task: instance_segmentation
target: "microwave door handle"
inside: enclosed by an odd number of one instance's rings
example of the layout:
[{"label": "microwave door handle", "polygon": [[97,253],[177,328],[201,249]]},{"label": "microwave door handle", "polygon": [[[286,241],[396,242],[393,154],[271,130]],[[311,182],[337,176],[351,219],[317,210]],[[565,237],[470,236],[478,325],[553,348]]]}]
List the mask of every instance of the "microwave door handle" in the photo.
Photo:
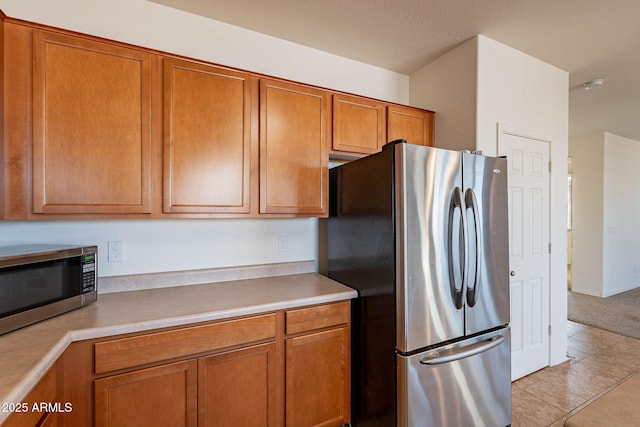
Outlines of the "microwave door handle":
[{"label": "microwave door handle", "polygon": [[[454,303],[457,309],[462,309],[464,302],[464,295],[466,275],[466,268],[468,256],[468,250],[465,239],[466,237],[466,224],[464,199],[462,191],[459,187],[455,187],[449,208],[448,225],[448,262],[449,274]],[[454,237],[454,215],[457,208],[460,212],[460,223],[462,226],[460,229],[460,235]],[[461,275],[461,279],[459,285],[456,279],[455,269],[456,263]],[[458,238],[458,251],[454,251],[454,238]],[[460,257],[460,247],[463,247],[463,258]]]},{"label": "microwave door handle", "polygon": [[465,192],[465,201],[467,208],[471,210],[473,215],[475,242],[475,261],[474,265],[475,269],[472,286],[468,281],[467,284],[467,303],[469,307],[474,307],[476,304],[478,299],[480,279],[481,265],[483,247],[482,242],[483,242],[482,237],[481,222],[479,219],[479,212],[477,200],[474,191],[469,187]]}]

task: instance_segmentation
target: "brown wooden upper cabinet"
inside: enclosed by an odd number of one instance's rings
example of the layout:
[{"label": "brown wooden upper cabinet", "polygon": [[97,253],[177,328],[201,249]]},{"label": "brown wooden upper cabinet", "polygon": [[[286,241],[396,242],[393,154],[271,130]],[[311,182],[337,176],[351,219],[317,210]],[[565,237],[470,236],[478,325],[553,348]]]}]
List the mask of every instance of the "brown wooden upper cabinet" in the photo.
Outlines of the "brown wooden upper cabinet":
[{"label": "brown wooden upper cabinet", "polygon": [[33,35],[34,68],[33,73],[33,213],[91,213],[113,214],[151,213],[151,54],[116,45],[44,31],[34,30]]},{"label": "brown wooden upper cabinet", "polygon": [[379,151],[386,141],[402,138],[413,144],[433,145],[433,112],[281,80],[116,42],[26,22],[8,22],[1,19],[0,31],[4,42],[0,47],[3,113],[2,182],[0,189],[0,219],[84,218],[263,217],[328,216],[328,152],[360,157]]},{"label": "brown wooden upper cabinet", "polygon": [[164,106],[163,125],[164,145],[163,212],[168,213],[250,213],[251,128],[252,77],[247,74],[177,59],[164,59]]},{"label": "brown wooden upper cabinet", "polygon": [[409,143],[419,145],[434,146],[434,113],[429,111],[415,108],[398,106],[389,106],[387,110],[387,142],[399,139],[404,139]]},{"label": "brown wooden upper cabinet", "polygon": [[333,151],[349,152],[361,154],[369,154],[377,152],[385,144],[386,131],[385,104],[381,102],[357,97],[339,94],[333,94],[333,132],[332,147]]},{"label": "brown wooden upper cabinet", "polygon": [[327,213],[327,180],[328,158],[326,144],[328,129],[329,93],[323,90],[275,80],[263,79],[260,83],[260,213],[291,214],[311,214],[324,217]]}]

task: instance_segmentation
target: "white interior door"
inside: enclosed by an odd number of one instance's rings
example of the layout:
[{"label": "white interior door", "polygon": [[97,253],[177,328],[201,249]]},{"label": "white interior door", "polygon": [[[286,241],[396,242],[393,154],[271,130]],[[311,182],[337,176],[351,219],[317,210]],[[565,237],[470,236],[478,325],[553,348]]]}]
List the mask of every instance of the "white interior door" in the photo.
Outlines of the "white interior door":
[{"label": "white interior door", "polygon": [[549,365],[549,277],[550,273],[549,226],[550,217],[549,200],[549,141],[517,133],[501,128],[499,132],[498,148],[500,155],[507,156],[508,166],[509,203],[510,279],[511,317],[512,381]]}]

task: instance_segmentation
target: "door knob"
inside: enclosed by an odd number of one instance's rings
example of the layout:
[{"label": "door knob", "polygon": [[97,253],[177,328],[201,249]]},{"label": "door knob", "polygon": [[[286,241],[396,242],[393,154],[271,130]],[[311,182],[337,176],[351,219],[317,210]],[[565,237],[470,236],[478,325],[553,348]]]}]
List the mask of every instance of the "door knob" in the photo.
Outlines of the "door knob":
[{"label": "door knob", "polygon": [[516,272],[512,270],[510,272],[510,276],[516,276]]}]

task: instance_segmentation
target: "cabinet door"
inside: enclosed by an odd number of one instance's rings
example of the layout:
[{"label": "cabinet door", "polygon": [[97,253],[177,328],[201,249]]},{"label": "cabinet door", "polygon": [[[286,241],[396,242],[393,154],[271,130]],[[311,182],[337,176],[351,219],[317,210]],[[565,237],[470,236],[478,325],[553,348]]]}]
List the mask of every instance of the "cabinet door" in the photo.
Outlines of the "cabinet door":
[{"label": "cabinet door", "polygon": [[[64,411],[64,403],[60,404],[57,389],[57,367],[54,363],[54,365],[33,388],[24,399],[18,402],[7,402],[7,404],[16,405],[12,408],[12,413],[2,425],[4,427],[19,427],[42,426],[46,425],[51,426],[55,426],[58,419],[59,413],[45,412],[49,410],[40,406],[42,405],[61,405],[60,408]],[[50,423],[45,425],[45,420]]]},{"label": "cabinet door", "polygon": [[197,408],[197,364],[195,360],[189,360],[140,370],[95,380],[95,427],[109,426],[162,427],[196,426]]},{"label": "cabinet door", "polygon": [[339,426],[349,422],[350,389],[349,374],[349,329],[345,327],[286,339],[286,425],[291,427],[298,426]]},{"label": "cabinet door", "polygon": [[53,413],[47,413],[40,422],[41,423],[37,426],[40,427],[58,427],[59,423],[59,414]]},{"label": "cabinet door", "polygon": [[33,212],[38,213],[149,213],[151,208],[151,154],[150,150],[151,90],[151,54],[115,45],[36,30],[33,35],[34,55],[33,98]]},{"label": "cabinet door", "polygon": [[275,344],[271,343],[233,351],[198,359],[198,427],[229,426],[276,426],[276,375]]},{"label": "cabinet door", "polygon": [[164,212],[183,213],[249,213],[250,158],[251,152],[250,124],[251,88],[249,75],[176,59],[164,59]]},{"label": "cabinet door", "polygon": [[365,154],[377,153],[385,142],[386,133],[385,124],[385,103],[345,95],[333,94],[333,133],[332,146],[333,150]]},{"label": "cabinet door", "polygon": [[261,80],[260,87],[260,213],[299,214],[323,216],[327,214],[327,195],[328,161],[326,146],[328,116],[328,100],[329,96],[327,92],[299,85],[270,80]]},{"label": "cabinet door", "polygon": [[415,108],[395,106],[389,106],[387,113],[387,142],[399,139],[404,139],[409,143],[419,145],[434,146],[434,113],[432,112]]}]

